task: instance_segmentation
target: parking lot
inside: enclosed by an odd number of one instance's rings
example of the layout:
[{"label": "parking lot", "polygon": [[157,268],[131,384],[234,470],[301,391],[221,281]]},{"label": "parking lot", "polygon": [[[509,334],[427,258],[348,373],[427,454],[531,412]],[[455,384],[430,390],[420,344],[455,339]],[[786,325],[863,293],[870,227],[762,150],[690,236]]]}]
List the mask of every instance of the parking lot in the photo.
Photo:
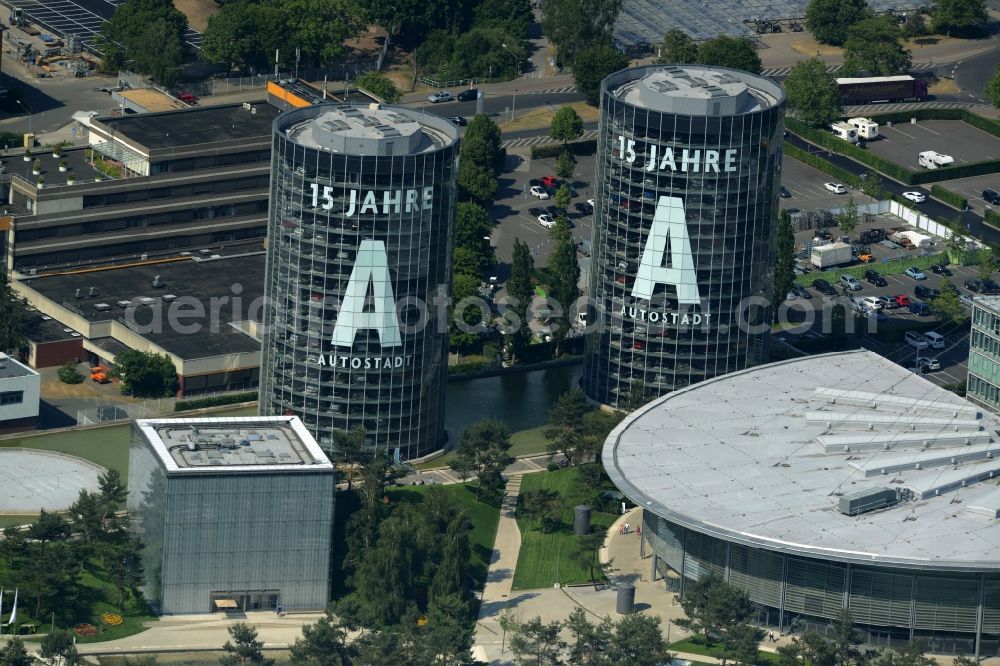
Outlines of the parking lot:
[{"label": "parking lot", "polygon": [[930,150],[953,157],[955,165],[968,164],[996,159],[1000,159],[1000,138],[957,120],[927,120],[916,123],[894,123],[892,127],[879,125],[880,138],[867,143],[867,149],[874,154],[914,171],[922,171],[917,162],[919,153]]},{"label": "parking lot", "polygon": [[779,199],[781,209],[797,209],[803,211],[841,207],[852,197],[857,204],[867,203],[875,200],[849,187],[847,194],[834,194],[824,188],[824,183],[835,181],[832,177],[786,155],[782,162],[781,183],[790,193],[792,197]]},{"label": "parking lot", "polygon": [[997,206],[991,206],[981,198],[983,190],[990,189],[1000,192],[1000,174],[989,174],[985,175],[940,182],[937,184],[966,198],[970,207],[977,213],[981,215],[989,208],[997,209]]}]

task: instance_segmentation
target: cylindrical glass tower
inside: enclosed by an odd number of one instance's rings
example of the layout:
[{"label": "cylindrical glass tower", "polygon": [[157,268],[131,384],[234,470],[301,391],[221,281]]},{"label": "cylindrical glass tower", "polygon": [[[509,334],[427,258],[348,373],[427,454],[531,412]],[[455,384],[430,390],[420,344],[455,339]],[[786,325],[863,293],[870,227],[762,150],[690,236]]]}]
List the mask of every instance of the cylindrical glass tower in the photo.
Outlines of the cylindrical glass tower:
[{"label": "cylindrical glass tower", "polygon": [[624,407],[639,395],[656,395],[766,360],[785,95],[772,80],[740,71],[696,65],[659,65],[620,71],[603,80],[598,151],[591,279],[591,299],[596,312],[588,332],[584,385],[588,398],[602,404]]},{"label": "cylindrical glass tower", "polygon": [[364,427],[368,444],[412,460],[442,446],[447,349],[446,297],[449,291],[458,133],[448,120],[409,109],[327,105],[305,107],[282,115],[275,120],[269,223],[260,407],[261,415],[298,414],[323,447],[329,451],[333,431]]}]

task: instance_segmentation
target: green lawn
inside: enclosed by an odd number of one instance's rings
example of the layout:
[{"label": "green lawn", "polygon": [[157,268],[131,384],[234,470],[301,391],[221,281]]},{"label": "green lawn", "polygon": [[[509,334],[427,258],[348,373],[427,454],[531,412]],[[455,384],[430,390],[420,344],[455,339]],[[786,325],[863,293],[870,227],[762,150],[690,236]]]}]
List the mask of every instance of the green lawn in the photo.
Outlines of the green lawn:
[{"label": "green lawn", "polygon": [[[516,457],[546,453],[548,441],[542,432],[548,427],[547,425],[515,432],[511,434],[511,445],[510,454]],[[424,471],[433,469],[446,468],[455,457],[456,451],[453,449],[442,455],[426,462],[420,463],[414,466],[418,470]]]},{"label": "green lawn", "polygon": [[[722,658],[724,656],[722,648],[717,644],[710,647],[705,647],[702,637],[691,637],[686,639],[670,644],[669,649],[673,651],[696,654],[718,658]],[[775,664],[779,663],[779,658],[777,654],[759,650],[757,664]]]},{"label": "green lawn", "polygon": [[[593,531],[606,531],[616,519],[616,514],[599,511],[598,495],[604,490],[614,488],[606,476],[602,476],[600,487],[594,490],[587,490],[581,482],[579,469],[574,467],[551,472],[541,472],[525,475],[522,480],[521,493],[532,490],[545,489],[556,492],[561,498],[562,508],[559,525],[548,533],[541,533],[539,521],[518,517],[522,541],[513,582],[513,589],[530,589],[551,587],[554,583],[569,584],[586,583],[590,581],[590,569],[574,561],[573,554],[576,550],[578,539],[572,532],[575,505],[586,504],[592,507],[591,521]],[[595,560],[595,572],[601,581],[604,577]]]}]

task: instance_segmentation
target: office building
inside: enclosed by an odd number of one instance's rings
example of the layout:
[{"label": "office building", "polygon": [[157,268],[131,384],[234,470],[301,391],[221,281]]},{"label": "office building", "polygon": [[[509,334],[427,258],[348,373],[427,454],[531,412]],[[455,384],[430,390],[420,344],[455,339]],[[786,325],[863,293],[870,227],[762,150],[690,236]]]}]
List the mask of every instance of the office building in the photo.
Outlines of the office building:
[{"label": "office building", "polygon": [[32,429],[36,427],[40,404],[40,374],[6,354],[0,353],[0,432]]},{"label": "office building", "polygon": [[658,65],[620,71],[603,80],[596,180],[596,199],[590,284],[595,313],[587,340],[584,388],[590,400],[615,407],[636,390],[656,395],[766,360],[769,309],[785,97],[781,88],[769,79],[739,71],[695,65]]},{"label": "office building", "polygon": [[298,108],[275,120],[271,201],[269,221],[260,402],[261,414],[298,414],[324,447],[331,445],[334,429],[365,428],[370,444],[410,460],[438,449],[443,444],[443,408],[448,328],[442,304],[448,293],[459,133],[448,120],[401,107],[363,107],[327,104]]},{"label": "office building", "polygon": [[144,596],[159,614],[181,614],[236,610],[324,610],[329,600],[335,481],[335,468],[296,417],[192,418],[135,421],[129,459],[128,504],[131,531],[142,540],[145,577]]},{"label": "office building", "polygon": [[970,347],[968,365],[967,392],[966,398],[995,412],[1000,412],[1000,297],[990,296],[978,296],[973,299],[972,326],[969,341]]},{"label": "office building", "polygon": [[[611,434],[603,447],[603,463],[615,485],[643,510],[642,548],[651,554],[651,576],[665,580],[667,589],[683,595],[692,582],[713,571],[749,594],[757,609],[757,621],[785,632],[824,631],[844,608],[849,610],[861,635],[872,645],[897,648],[919,638],[931,652],[1000,657],[1000,461],[997,440],[998,417],[876,353],[860,350],[779,362],[731,373],[667,394],[626,418]],[[672,603],[667,592],[655,603]]]}]

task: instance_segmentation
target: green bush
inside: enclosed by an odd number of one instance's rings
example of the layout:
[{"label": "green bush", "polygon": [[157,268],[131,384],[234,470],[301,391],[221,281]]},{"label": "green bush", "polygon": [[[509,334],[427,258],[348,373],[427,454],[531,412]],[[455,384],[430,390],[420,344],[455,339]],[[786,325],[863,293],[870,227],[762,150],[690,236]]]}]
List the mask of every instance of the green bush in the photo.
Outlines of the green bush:
[{"label": "green bush", "polygon": [[842,275],[851,275],[858,278],[863,278],[865,270],[874,269],[884,276],[902,274],[908,267],[915,267],[919,269],[926,269],[937,263],[941,263],[943,253],[937,254],[915,257],[911,257],[885,262],[874,262],[846,267],[837,267],[822,271],[815,271],[796,277],[795,284],[803,286],[810,286],[818,279],[825,279],[833,284],[837,283]]},{"label": "green bush", "polygon": [[[532,146],[530,154],[531,159],[541,159],[557,157],[562,153],[563,148],[562,144],[547,144],[549,145]],[[596,149],[596,140],[591,139],[587,140],[567,143],[567,146],[571,153],[579,155],[593,153]]]},{"label": "green bush", "polygon": [[967,206],[968,202],[966,198],[939,185],[934,184],[931,189],[931,194],[935,197],[953,207],[959,210],[964,210]]},{"label": "green bush", "polygon": [[815,168],[820,171],[827,174],[852,187],[856,188],[860,188],[860,178],[851,173],[846,170],[836,166],[824,159],[816,155],[809,153],[787,143],[784,147],[784,151],[786,155]]},{"label": "green bush", "polygon": [[68,361],[60,367],[57,374],[61,382],[68,384],[78,384],[84,381],[84,376],[78,370],[76,361]]},{"label": "green bush", "polygon": [[985,213],[984,218],[987,223],[991,225],[1000,227],[1000,214],[991,209],[986,209]]},{"label": "green bush", "polygon": [[174,403],[174,411],[177,412],[201,409],[211,407],[256,401],[258,398],[258,394],[255,390],[201,398],[196,398],[188,400],[180,400]]},{"label": "green bush", "polygon": [[464,361],[449,365],[448,370],[449,376],[454,376],[466,374],[472,374],[482,372],[500,367],[498,361],[494,360],[483,360],[479,361]]}]

